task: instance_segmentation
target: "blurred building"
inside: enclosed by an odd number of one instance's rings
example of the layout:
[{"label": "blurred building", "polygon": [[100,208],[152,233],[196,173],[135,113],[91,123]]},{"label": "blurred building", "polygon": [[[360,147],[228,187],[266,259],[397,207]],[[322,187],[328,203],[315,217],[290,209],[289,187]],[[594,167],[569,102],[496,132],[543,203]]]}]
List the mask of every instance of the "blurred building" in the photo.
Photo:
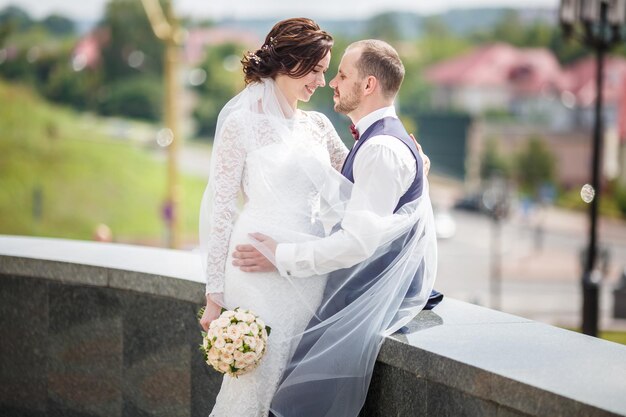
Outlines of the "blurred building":
[{"label": "blurred building", "polygon": [[[425,78],[433,85],[432,104],[437,110],[466,112],[475,117],[475,127],[467,139],[469,152],[467,161],[477,161],[476,155],[469,154],[482,151],[481,144],[486,137],[498,137],[505,152],[518,150],[530,134],[538,134],[546,139],[547,144],[558,160],[557,179],[563,186],[573,186],[588,181],[591,142],[596,92],[595,80],[596,70],[594,57],[585,58],[563,68],[549,49],[543,48],[519,48],[503,43],[497,43],[478,48],[464,55],[437,64],[427,69]],[[605,62],[604,103],[605,127],[604,174],[608,179],[621,175],[626,182],[626,58],[608,57]],[[509,115],[505,120],[480,116],[499,112]],[[467,172],[476,172],[470,168]]]},{"label": "blurred building", "polygon": [[108,43],[110,38],[109,31],[105,28],[99,27],[81,37],[74,48],[72,55],[72,66],[74,70],[79,71],[85,68],[97,68],[100,64],[102,58],[101,53],[102,46]]},{"label": "blurred building", "polygon": [[426,71],[426,79],[434,85],[432,100],[435,108],[464,110],[474,115],[478,115],[491,110],[499,110],[516,111],[522,113],[540,105],[544,101],[549,101],[560,89],[560,84],[565,78],[557,60],[549,50],[540,48],[522,49],[501,43],[481,47],[467,54],[437,64]]}]

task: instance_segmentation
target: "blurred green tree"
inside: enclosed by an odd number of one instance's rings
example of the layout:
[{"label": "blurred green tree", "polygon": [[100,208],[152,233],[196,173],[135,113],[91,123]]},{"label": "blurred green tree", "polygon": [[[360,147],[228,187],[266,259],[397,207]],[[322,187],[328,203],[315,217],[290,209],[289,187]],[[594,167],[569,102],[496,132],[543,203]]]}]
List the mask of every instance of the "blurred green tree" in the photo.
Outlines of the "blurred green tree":
[{"label": "blurred green tree", "polygon": [[64,36],[71,35],[75,33],[75,25],[74,21],[64,16],[57,14],[52,14],[42,20],[40,24],[48,30],[52,34],[59,36]]},{"label": "blurred green tree", "polygon": [[480,178],[483,180],[487,180],[494,177],[510,178],[510,164],[500,151],[498,145],[497,139],[493,137],[488,137],[485,143],[485,146],[480,159]]},{"label": "blurred green tree", "polygon": [[405,68],[405,77],[397,99],[400,112],[416,119],[419,113],[431,109],[431,87],[423,78],[421,61],[418,56],[411,56],[403,55],[402,58]]},{"label": "blurred green tree", "polygon": [[515,156],[515,171],[518,182],[522,190],[531,195],[537,196],[540,187],[546,183],[552,183],[554,179],[555,163],[555,158],[552,152],[550,151],[542,137],[534,135],[529,137],[525,147]]},{"label": "blurred green tree", "polygon": [[106,82],[119,80],[123,78],[140,74],[163,74],[163,61],[164,47],[163,43],[155,37],[140,0],[110,0],[106,6],[105,15],[100,25],[108,30],[109,36],[108,42],[101,49],[104,80]]},{"label": "blurred green tree", "polygon": [[222,107],[244,87],[242,68],[240,61],[242,59],[245,47],[235,43],[223,43],[225,44],[207,47],[205,59],[199,67],[206,72],[206,80],[195,88],[199,96],[199,102],[193,114],[197,129],[197,135],[201,137],[214,137],[218,114]]},{"label": "blurred green tree", "polygon": [[[568,64],[590,53],[578,42],[569,41],[565,39],[558,25],[550,24],[543,21],[536,21],[528,23],[522,21],[517,10],[508,10],[494,26],[485,28],[474,32],[469,37],[473,43],[484,44],[484,43],[503,42],[511,44],[518,47],[541,47],[550,49],[562,64]],[[624,47],[622,53],[626,55],[626,47]]]},{"label": "blurred green tree", "polygon": [[434,38],[449,37],[453,35],[448,26],[441,16],[434,15],[436,16],[427,16],[422,19],[422,30],[423,36]]},{"label": "blurred green tree", "polygon": [[458,56],[471,49],[472,43],[464,37],[456,35],[439,16],[435,16],[424,18],[423,23],[423,33],[421,38],[417,40],[415,48],[419,64],[422,68],[443,60]]},{"label": "blurred green tree", "polygon": [[163,86],[161,79],[153,76],[146,76],[141,75],[133,77],[126,77],[116,81],[109,83],[103,95],[100,99],[99,109],[102,115],[121,115],[125,117],[142,119],[155,121],[160,120],[162,116]]},{"label": "blurred green tree", "polygon": [[25,10],[19,7],[15,6],[8,6],[0,11],[0,27],[4,27],[6,25],[12,27],[14,31],[21,31],[25,30],[29,28],[34,25],[34,20],[30,16]]},{"label": "blurred green tree", "polygon": [[391,12],[379,14],[371,18],[366,25],[366,30],[365,37],[384,40],[390,43],[396,42],[402,38],[401,33],[398,27],[398,24],[395,18],[396,14]]},{"label": "blurred green tree", "polygon": [[622,185],[617,185],[614,192],[614,197],[616,204],[620,211],[622,216],[626,218],[626,186]]},{"label": "blurred green tree", "polygon": [[58,55],[55,63],[51,67],[47,75],[46,81],[40,88],[44,96],[50,100],[61,103],[65,103],[82,110],[96,110],[98,102],[97,99],[97,94],[101,87],[101,80],[102,74],[99,69],[87,69],[80,71],[75,71],[70,64],[73,47],[66,49]]},{"label": "blurred green tree", "polygon": [[399,45],[398,50],[405,67],[405,79],[398,95],[398,101],[401,113],[417,120],[419,114],[432,109],[431,100],[431,85],[423,78],[423,72],[426,67],[439,61],[459,55],[471,48],[471,44],[464,39],[454,34],[440,16],[432,16],[422,19],[422,37],[415,41],[411,41],[403,45]]}]

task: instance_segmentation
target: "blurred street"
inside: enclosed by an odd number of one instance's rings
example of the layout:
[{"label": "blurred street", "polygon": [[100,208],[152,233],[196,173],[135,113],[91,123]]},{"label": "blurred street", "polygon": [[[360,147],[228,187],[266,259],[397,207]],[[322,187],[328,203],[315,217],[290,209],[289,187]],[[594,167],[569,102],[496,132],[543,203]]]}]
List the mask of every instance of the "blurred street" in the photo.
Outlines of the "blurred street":
[{"label": "blurred street", "polygon": [[[456,221],[457,231],[453,238],[439,241],[439,267],[436,288],[450,297],[490,307],[500,304],[502,311],[550,324],[575,328],[580,326],[582,305],[580,251],[587,246],[588,217],[586,213],[569,211],[550,207],[525,219],[515,212],[502,223],[501,238],[501,291],[492,291],[491,282],[493,263],[492,235],[494,226],[491,219],[483,214],[457,210],[451,212]],[[600,329],[626,329],[626,320],[617,320],[612,318],[613,297],[612,292],[626,263],[626,222],[603,218],[600,222],[599,243],[609,250],[608,271],[602,286],[600,303],[601,313]],[[455,193],[449,185],[436,184],[431,185],[433,201],[444,200],[444,206]],[[543,233],[538,235],[537,228],[539,224],[543,224]]]}]

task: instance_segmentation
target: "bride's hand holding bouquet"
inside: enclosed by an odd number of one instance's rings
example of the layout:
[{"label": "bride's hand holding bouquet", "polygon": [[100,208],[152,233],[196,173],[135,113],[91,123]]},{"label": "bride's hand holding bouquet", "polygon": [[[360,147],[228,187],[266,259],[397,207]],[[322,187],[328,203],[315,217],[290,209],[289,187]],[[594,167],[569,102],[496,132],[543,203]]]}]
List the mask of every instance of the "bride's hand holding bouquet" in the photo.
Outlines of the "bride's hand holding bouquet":
[{"label": "bride's hand holding bouquet", "polygon": [[[241,308],[236,308],[232,310],[223,309],[219,317],[211,321],[206,332],[202,332],[203,342],[200,348],[204,355],[206,362],[219,372],[235,377],[248,373],[257,367],[266,350],[267,341],[271,328],[252,312]],[[203,320],[207,315],[207,308],[201,309]]]}]

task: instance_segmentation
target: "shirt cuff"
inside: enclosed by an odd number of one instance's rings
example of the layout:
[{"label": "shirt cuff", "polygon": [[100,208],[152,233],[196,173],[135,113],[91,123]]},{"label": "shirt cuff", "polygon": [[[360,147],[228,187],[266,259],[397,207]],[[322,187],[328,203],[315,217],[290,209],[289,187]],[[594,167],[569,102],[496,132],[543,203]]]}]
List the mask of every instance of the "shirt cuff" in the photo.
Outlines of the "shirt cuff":
[{"label": "shirt cuff", "polygon": [[296,244],[285,243],[281,243],[276,246],[275,259],[276,263],[275,265],[280,275],[284,277],[291,277],[294,270],[293,262],[295,258]]}]

